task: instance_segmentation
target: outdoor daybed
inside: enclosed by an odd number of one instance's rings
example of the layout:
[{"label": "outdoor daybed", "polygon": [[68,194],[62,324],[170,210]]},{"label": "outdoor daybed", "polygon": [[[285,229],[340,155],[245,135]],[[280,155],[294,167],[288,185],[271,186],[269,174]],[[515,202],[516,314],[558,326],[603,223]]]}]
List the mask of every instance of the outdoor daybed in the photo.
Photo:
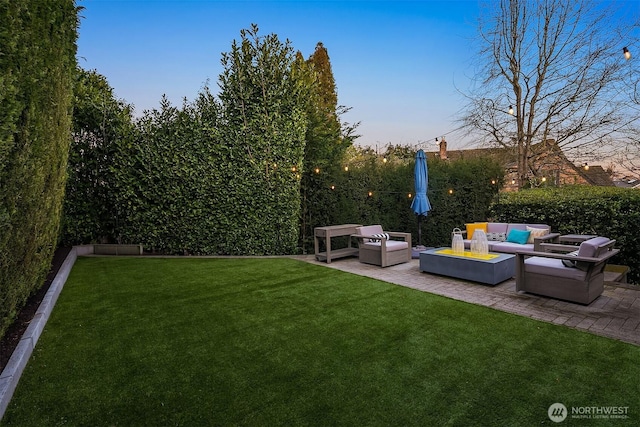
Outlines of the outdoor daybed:
[{"label": "outdoor daybed", "polygon": [[462,231],[464,240],[465,249],[469,249],[471,245],[471,239],[475,230],[480,229],[486,233],[489,251],[492,252],[509,253],[514,254],[518,251],[541,251],[541,244],[547,242],[556,242],[560,234],[551,232],[550,226],[543,224],[536,224],[479,222],[466,224],[466,229]]}]

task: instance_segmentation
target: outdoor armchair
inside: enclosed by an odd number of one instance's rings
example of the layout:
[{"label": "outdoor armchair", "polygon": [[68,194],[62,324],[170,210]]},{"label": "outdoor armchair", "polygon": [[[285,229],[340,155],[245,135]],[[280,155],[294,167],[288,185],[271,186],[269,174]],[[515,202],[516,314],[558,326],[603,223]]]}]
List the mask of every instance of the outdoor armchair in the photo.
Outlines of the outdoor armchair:
[{"label": "outdoor armchair", "polygon": [[385,232],[381,225],[371,225],[356,228],[356,234],[350,235],[358,240],[359,254],[359,261],[363,263],[371,264],[385,267],[402,263],[407,262],[411,260],[411,234],[399,232]]},{"label": "outdoor armchair", "polygon": [[573,245],[568,245],[545,243],[541,245],[543,251],[520,251],[516,253],[516,290],[583,304],[589,304],[602,294],[604,287],[604,269],[609,259],[619,253],[619,249],[613,249],[615,241],[605,237],[595,237],[581,243],[578,249]]}]

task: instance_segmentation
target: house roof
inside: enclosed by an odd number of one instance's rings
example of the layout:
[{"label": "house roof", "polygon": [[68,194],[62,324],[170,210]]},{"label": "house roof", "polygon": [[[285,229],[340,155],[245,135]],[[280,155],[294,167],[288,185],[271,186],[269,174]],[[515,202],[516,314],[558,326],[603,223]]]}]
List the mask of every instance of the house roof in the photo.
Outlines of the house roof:
[{"label": "house roof", "polygon": [[589,166],[589,169],[579,168],[582,174],[587,180],[591,185],[598,186],[614,186],[615,184],[609,174],[600,165]]},{"label": "house roof", "polygon": [[[530,146],[530,157],[535,158],[540,169],[551,168],[547,166],[554,166],[556,170],[559,164],[565,171],[569,169],[575,174],[580,176],[589,184],[595,186],[613,186],[615,185],[611,177],[601,166],[595,165],[591,166],[587,169],[577,166],[566,157],[560,147],[556,144],[554,140],[547,140]],[[512,172],[518,169],[517,147],[494,147],[492,148],[480,148],[461,150],[453,150],[447,151],[447,158],[451,160],[466,159],[481,157],[490,157],[498,161],[508,170]],[[439,152],[434,152],[435,156],[439,156]]]}]

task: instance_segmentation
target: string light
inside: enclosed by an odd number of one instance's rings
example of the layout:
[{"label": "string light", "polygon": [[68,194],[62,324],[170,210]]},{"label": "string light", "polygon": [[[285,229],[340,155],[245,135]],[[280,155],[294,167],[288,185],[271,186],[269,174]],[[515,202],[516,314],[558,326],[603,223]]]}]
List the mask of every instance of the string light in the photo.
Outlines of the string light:
[{"label": "string light", "polygon": [[412,148],[417,148],[426,144],[430,141],[435,141],[436,144],[439,144],[440,139],[438,138],[443,138],[448,135],[460,129],[453,129],[443,134],[442,133],[440,137],[434,137],[427,139],[426,140],[422,142],[418,142],[418,143],[412,146]]},{"label": "string light", "polygon": [[291,167],[292,172],[296,172],[297,170],[296,166],[292,166],[292,169]]},{"label": "string light", "polygon": [[588,163],[585,162],[583,165],[584,170],[589,170],[589,166]]},{"label": "string light", "polygon": [[509,107],[508,113],[511,115],[515,114],[514,113],[513,107],[511,104]]},{"label": "string light", "polygon": [[492,179],[491,182],[492,185],[495,185],[496,184],[496,180],[494,179]]},{"label": "string light", "polygon": [[627,47],[624,47],[623,49],[623,53],[626,60],[628,60],[632,57],[631,56],[630,52]]},{"label": "string light", "polygon": [[373,192],[371,191],[369,191],[368,194],[369,197],[372,197],[373,196]]},{"label": "string light", "polygon": [[331,190],[335,190],[335,185],[331,185],[330,189],[331,187]]},{"label": "string light", "polygon": [[344,168],[345,172],[348,172],[349,168],[350,167],[346,166]]},{"label": "string light", "polygon": [[410,192],[408,195],[409,200],[410,199],[412,198],[412,194]]},{"label": "string light", "polygon": [[454,190],[453,192],[453,189],[449,189],[448,192],[449,194],[453,194]]},{"label": "string light", "polygon": [[314,170],[316,174],[319,174],[320,173],[320,169],[319,168],[315,168],[315,170]]}]

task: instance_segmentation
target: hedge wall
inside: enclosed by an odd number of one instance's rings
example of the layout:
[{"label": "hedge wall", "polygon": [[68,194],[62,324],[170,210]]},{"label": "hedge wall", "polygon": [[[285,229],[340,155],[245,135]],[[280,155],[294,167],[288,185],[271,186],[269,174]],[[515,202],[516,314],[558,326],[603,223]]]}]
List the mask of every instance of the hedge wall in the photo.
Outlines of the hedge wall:
[{"label": "hedge wall", "polygon": [[105,77],[94,71],[86,71],[79,68],[76,76],[74,93],[73,136],[70,149],[67,186],[64,204],[63,226],[61,236],[61,244],[67,246],[92,242],[102,242],[117,241],[120,237],[118,205],[116,203],[118,192],[116,177],[122,176],[122,171],[117,163],[117,158],[127,155],[135,136],[131,107],[122,101],[116,100],[114,94]]},{"label": "hedge wall", "polygon": [[[332,194],[327,204],[317,208],[321,212],[332,211],[333,215],[330,220],[334,224],[347,223],[380,224],[387,230],[411,232],[414,245],[418,243],[418,217],[410,210],[412,199],[408,196],[414,192],[414,180],[415,150],[408,148],[391,147],[385,155],[378,155],[371,150],[355,148],[351,149],[351,158],[346,161],[347,171],[343,170],[334,177],[334,188],[327,188],[326,192]],[[428,246],[449,245],[453,228],[470,221],[481,220],[487,217],[490,206],[504,177],[504,172],[500,165],[489,159],[460,160],[451,162],[443,161],[428,152],[427,156],[428,172],[428,195],[433,209],[421,220],[422,244]]]},{"label": "hedge wall", "polygon": [[573,186],[569,187],[527,190],[501,196],[500,202],[492,207],[492,216],[494,220],[508,222],[525,222],[534,221],[549,224],[554,232],[565,234],[591,234],[604,236],[617,240],[616,246],[621,249],[621,253],[611,260],[611,263],[626,265],[631,268],[628,278],[629,282],[640,283],[640,241],[635,232],[640,226],[640,190],[606,187]]},{"label": "hedge wall", "polygon": [[[302,170],[307,121],[304,111],[304,83],[291,76],[294,55],[288,43],[281,43],[275,35],[258,36],[256,27],[241,32],[242,40],[233,43],[231,51],[223,55],[224,72],[220,77],[220,92],[218,100],[205,87],[195,101],[176,108],[163,98],[159,108],[146,112],[132,125],[127,106],[113,99],[113,92],[103,80],[87,72],[79,83],[76,97],[77,108],[74,132],[74,149],[69,166],[71,178],[67,192],[70,196],[65,211],[64,243],[75,244],[108,241],[143,244],[145,248],[162,253],[248,255],[288,254],[297,251],[300,198],[300,181],[298,171]],[[107,102],[94,102],[100,94]]]},{"label": "hedge wall", "polygon": [[49,268],[57,241],[64,188],[70,132],[72,96],[72,81],[76,63],[75,57],[78,20],[76,7],[72,0],[38,0],[28,1],[0,0],[0,231],[0,337],[4,333],[30,295],[42,285]]}]

